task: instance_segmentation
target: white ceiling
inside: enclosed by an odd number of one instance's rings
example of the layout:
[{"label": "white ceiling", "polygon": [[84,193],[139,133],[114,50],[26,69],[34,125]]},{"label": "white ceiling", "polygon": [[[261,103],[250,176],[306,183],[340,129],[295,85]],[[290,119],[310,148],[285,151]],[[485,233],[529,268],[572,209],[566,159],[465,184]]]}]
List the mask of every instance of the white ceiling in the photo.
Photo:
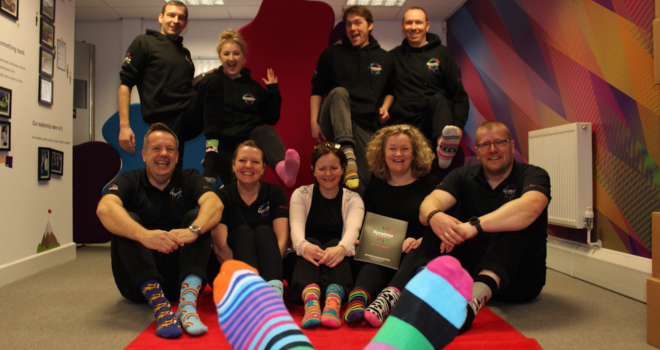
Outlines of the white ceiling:
[{"label": "white ceiling", "polygon": [[[116,20],[124,18],[135,18],[156,19],[164,4],[164,0],[76,0],[76,21]],[[403,7],[369,7],[375,19],[380,20],[389,20],[402,19],[402,15],[406,8],[419,7],[426,9],[430,21],[440,21],[448,19],[467,0],[407,0]],[[256,15],[261,4],[262,0],[225,0],[225,6],[188,6],[190,19],[253,19]],[[341,18],[341,11],[347,0],[323,0],[334,9],[336,18]]]}]

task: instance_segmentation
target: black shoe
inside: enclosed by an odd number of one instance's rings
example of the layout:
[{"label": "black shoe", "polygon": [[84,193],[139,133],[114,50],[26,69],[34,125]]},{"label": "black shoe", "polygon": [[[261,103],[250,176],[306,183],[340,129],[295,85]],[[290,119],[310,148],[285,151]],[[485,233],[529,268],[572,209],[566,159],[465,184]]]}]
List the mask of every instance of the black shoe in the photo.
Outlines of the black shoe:
[{"label": "black shoe", "polygon": [[217,169],[220,164],[219,156],[217,152],[206,152],[205,156],[201,163],[204,167],[203,176],[209,184],[214,184],[218,182],[217,177],[218,179],[218,173]]}]

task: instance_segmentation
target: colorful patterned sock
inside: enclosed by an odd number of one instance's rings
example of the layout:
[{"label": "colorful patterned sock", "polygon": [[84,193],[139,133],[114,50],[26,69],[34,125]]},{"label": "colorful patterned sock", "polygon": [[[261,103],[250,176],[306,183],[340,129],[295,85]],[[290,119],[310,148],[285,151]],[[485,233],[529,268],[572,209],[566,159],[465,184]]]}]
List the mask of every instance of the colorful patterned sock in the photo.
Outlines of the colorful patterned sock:
[{"label": "colorful patterned sock", "polygon": [[281,161],[276,165],[275,170],[278,176],[284,183],[289,189],[294,186],[296,181],[299,170],[300,164],[300,157],[297,151],[293,149],[288,149],[285,154],[285,159]]},{"label": "colorful patterned sock", "polygon": [[384,289],[373,302],[369,306],[364,313],[364,318],[374,327],[379,327],[383,324],[384,318],[385,320],[396,304],[400,296],[400,291],[395,287],[391,286]]},{"label": "colorful patterned sock", "polygon": [[283,282],[280,280],[272,280],[267,282],[277,293],[280,297],[281,298],[283,299]]},{"label": "colorful patterned sock", "polygon": [[181,286],[181,290],[179,304],[176,316],[180,323],[188,334],[195,336],[205,334],[209,328],[202,323],[197,313],[196,307],[198,294],[201,288],[202,280],[201,278],[195,275],[189,275],[184,280]]},{"label": "colorful patterned sock", "polygon": [[169,302],[166,298],[157,280],[153,279],[141,283],[139,286],[141,292],[147,300],[152,309],[156,318],[157,325],[156,330],[156,335],[163,338],[172,339],[180,338],[182,331],[171,309],[171,306]]},{"label": "colorful patterned sock", "polygon": [[344,182],[346,186],[350,189],[356,189],[359,184],[359,180],[357,171],[357,167],[356,158],[353,147],[349,145],[344,146],[340,148],[346,156],[348,161],[344,174]]},{"label": "colorful patterned sock", "polygon": [[218,175],[217,168],[220,162],[218,154],[218,149],[219,141],[216,139],[206,139],[206,152],[202,162],[201,162],[204,168],[203,175],[207,181],[211,184],[217,183],[217,179]]},{"label": "colorful patterned sock", "polygon": [[321,323],[325,326],[331,328],[339,328],[341,325],[341,320],[339,316],[343,298],[344,298],[345,292],[343,287],[337,284],[330,284],[326,291],[326,295],[325,306],[322,315],[321,319]]},{"label": "colorful patterned sock", "polygon": [[498,290],[497,282],[491,277],[487,275],[479,274],[474,280],[472,292],[473,298],[468,301],[467,310],[467,317],[463,325],[460,329],[458,334],[461,334],[469,330],[480,309],[486,304],[486,302],[492,298],[493,292]]},{"label": "colorful patterned sock", "polygon": [[220,272],[214,282],[214,299],[218,316],[219,325],[231,347],[236,350],[269,348],[274,349],[313,349],[310,342],[293,320],[282,301],[269,285],[258,275],[257,270],[242,262],[230,259],[222,264]]},{"label": "colorful patterned sock", "polygon": [[442,256],[431,261],[423,271],[417,275],[407,284],[399,301],[399,306],[393,312],[365,350],[413,350],[442,349],[454,339],[459,329],[465,320],[467,301],[472,298],[472,279],[456,259],[450,256]]},{"label": "colorful patterned sock", "polygon": [[438,143],[437,151],[438,159],[438,164],[441,169],[445,169],[449,167],[458,149],[460,142],[459,130],[456,126],[447,125],[443,130],[442,135]]},{"label": "colorful patterned sock", "polygon": [[346,322],[355,322],[360,320],[363,318],[364,312],[365,307],[370,303],[370,298],[369,293],[365,290],[361,288],[356,288],[349,294],[348,305],[346,312],[343,317]]},{"label": "colorful patterned sock", "polygon": [[320,297],[320,287],[316,284],[311,284],[303,289],[302,295],[304,303],[304,308],[305,312],[302,321],[302,328],[311,328],[315,327],[319,325],[321,320]]}]

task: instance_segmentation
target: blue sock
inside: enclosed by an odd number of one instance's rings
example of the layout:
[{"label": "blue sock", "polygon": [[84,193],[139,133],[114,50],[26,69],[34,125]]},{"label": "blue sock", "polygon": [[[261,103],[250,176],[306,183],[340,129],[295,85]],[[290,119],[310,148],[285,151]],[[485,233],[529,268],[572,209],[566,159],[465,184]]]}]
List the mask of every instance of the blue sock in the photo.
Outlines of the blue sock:
[{"label": "blue sock", "polygon": [[181,337],[182,331],[171,309],[171,306],[157,280],[153,279],[141,283],[139,286],[141,292],[147,300],[152,309],[156,318],[157,325],[156,330],[156,335],[163,338],[174,339]]},{"label": "blue sock", "polygon": [[181,291],[179,305],[177,313],[177,318],[188,334],[196,336],[205,334],[208,330],[208,327],[203,324],[199,318],[196,308],[197,298],[199,292],[201,288],[202,280],[201,278],[195,275],[189,275],[184,280],[181,286]]},{"label": "blue sock", "polygon": [[283,282],[280,280],[275,280],[275,279],[267,282],[277,293],[280,297],[281,298],[283,299]]}]

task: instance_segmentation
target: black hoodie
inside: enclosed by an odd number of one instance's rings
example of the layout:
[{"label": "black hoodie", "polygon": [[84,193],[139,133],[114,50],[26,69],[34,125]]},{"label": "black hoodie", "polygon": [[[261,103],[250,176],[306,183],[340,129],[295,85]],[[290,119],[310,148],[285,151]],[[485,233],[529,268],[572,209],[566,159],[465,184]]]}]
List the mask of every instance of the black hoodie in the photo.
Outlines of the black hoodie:
[{"label": "black hoodie", "polygon": [[219,138],[220,148],[230,150],[240,143],[247,140],[250,134],[255,127],[265,124],[274,125],[278,122],[280,116],[281,96],[277,84],[268,84],[266,90],[257,82],[250,77],[250,70],[242,67],[239,78],[232,79],[225,75],[221,65],[215,72],[206,75],[197,85],[197,96],[194,108],[196,113],[203,113],[204,123],[204,133],[207,138]]},{"label": "black hoodie", "polygon": [[452,106],[453,118],[453,124],[463,129],[468,117],[469,103],[468,96],[464,89],[456,62],[449,49],[441,44],[440,38],[436,34],[426,33],[427,44],[419,48],[411,47],[405,38],[401,45],[390,51],[394,62],[395,70],[395,76],[394,91],[395,101],[390,110],[391,119],[394,124],[411,124],[421,129],[427,136],[432,136],[434,141],[441,135],[443,126],[438,127],[438,130],[426,130],[430,124],[425,120],[425,113],[429,99],[434,95],[441,93],[445,96]]},{"label": "black hoodie", "polygon": [[324,50],[318,60],[312,83],[312,95],[324,96],[336,87],[342,87],[348,90],[351,102],[351,118],[362,127],[372,132],[378,128],[378,112],[385,96],[393,94],[392,86],[393,70],[392,60],[389,54],[383,50],[375,39],[369,34],[369,44],[363,47],[354,47],[345,34],[340,45],[332,45]]},{"label": "black hoodie", "polygon": [[137,86],[140,99],[142,116],[144,121],[149,124],[159,122],[168,123],[186,111],[191,100],[195,94],[192,84],[195,69],[188,50],[182,45],[183,37],[172,40],[159,32],[152,30],[146,30],[146,34],[137,36],[129,47],[120,72],[121,84],[130,87]]}]

